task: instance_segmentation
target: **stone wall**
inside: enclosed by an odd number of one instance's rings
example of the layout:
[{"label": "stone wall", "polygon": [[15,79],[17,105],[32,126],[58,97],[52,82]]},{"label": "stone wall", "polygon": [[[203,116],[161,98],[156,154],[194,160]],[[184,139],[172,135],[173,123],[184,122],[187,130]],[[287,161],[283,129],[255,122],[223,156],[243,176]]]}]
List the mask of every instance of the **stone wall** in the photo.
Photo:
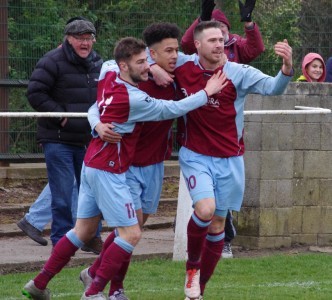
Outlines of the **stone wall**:
[{"label": "stone wall", "polygon": [[[298,244],[323,246],[332,244],[332,114],[322,115],[312,115],[266,115],[262,116],[254,115],[245,117],[245,140],[246,188],[243,206],[240,212],[234,215],[237,226],[238,235],[233,244],[253,248],[264,248],[287,247]],[[270,96],[250,95],[247,100],[245,110],[269,110],[292,109],[297,105],[302,106],[322,107],[332,109],[332,84],[302,83],[291,83],[285,93],[281,96]]]}]

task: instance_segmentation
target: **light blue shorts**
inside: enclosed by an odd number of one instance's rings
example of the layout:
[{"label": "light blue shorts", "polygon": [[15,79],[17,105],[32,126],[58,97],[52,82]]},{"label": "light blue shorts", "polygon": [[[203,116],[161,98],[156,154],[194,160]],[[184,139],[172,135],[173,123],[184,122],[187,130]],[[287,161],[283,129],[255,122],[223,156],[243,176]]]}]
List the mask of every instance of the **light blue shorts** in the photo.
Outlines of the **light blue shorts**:
[{"label": "light blue shorts", "polygon": [[110,227],[116,227],[131,226],[138,223],[135,211],[133,200],[128,186],[126,182],[126,174],[115,174],[105,171],[88,167],[83,163],[81,175],[81,183],[79,193],[77,218],[90,218],[102,214],[104,219]]},{"label": "light blue shorts", "polygon": [[214,198],[216,202],[216,214],[225,217],[228,210],[240,211],[243,199],[245,182],[245,177],[243,156],[239,156],[226,158],[221,158],[203,155],[192,151],[185,147],[181,147],[179,154],[179,159],[181,170],[183,174],[194,205],[199,201],[205,198]]},{"label": "light blue shorts", "polygon": [[146,214],[152,214],[156,213],[158,206],[162,189],[163,180],[164,174],[164,162],[159,163],[144,167],[139,167],[131,166],[126,173],[127,183],[130,188],[135,208],[136,209],[142,209],[142,212]]}]

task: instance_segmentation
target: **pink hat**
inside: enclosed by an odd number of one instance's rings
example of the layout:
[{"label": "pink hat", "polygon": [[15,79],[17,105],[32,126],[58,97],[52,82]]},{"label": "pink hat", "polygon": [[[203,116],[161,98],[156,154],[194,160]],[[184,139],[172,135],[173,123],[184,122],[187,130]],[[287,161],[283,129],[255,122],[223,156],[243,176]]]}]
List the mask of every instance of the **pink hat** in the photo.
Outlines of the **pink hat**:
[{"label": "pink hat", "polygon": [[224,13],[220,10],[219,9],[215,9],[214,11],[213,9],[212,15],[212,19],[216,20],[217,21],[221,22],[227,25],[229,31],[231,26],[227,18]]},{"label": "pink hat", "polygon": [[306,68],[306,66],[310,64],[313,60],[317,59],[321,61],[323,65],[323,71],[322,75],[318,80],[318,82],[323,82],[325,81],[326,73],[326,67],[323,59],[319,54],[315,53],[308,53],[304,58],[302,64],[302,72],[304,76],[307,80],[307,82],[312,82],[312,80],[307,73]]}]

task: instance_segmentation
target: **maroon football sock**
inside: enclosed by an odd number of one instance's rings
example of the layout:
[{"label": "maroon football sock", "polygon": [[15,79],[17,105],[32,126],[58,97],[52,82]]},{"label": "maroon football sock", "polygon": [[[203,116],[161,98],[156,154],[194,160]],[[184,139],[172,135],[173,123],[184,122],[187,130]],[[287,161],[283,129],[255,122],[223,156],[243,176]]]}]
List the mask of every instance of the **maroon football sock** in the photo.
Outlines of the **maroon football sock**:
[{"label": "maroon football sock", "polygon": [[109,296],[114,294],[114,292],[120,289],[123,289],[123,282],[127,273],[129,266],[130,262],[130,258],[125,261],[124,261],[118,273],[112,280],[109,292]]},{"label": "maroon football sock", "polygon": [[105,241],[103,245],[102,250],[98,257],[95,260],[91,266],[90,266],[88,271],[90,276],[93,278],[94,278],[99,267],[103,256],[106,250],[113,242],[116,236],[115,231],[114,229],[109,235]]},{"label": "maroon football sock", "polygon": [[[201,294],[203,295],[205,287],[206,284],[212,275],[217,264],[220,259],[224,243],[224,239],[222,239],[218,241],[211,241],[207,239],[206,240],[203,248],[201,261],[200,278]],[[214,236],[223,235],[223,230],[222,232],[214,234],[210,233],[209,232],[209,236]]]},{"label": "maroon football sock", "polygon": [[35,277],[34,282],[36,287],[42,290],[44,290],[51,279],[62,270],[63,267],[68,263],[70,259],[75,253],[79,249],[64,235],[57,243],[54,247],[52,253],[50,257],[44,266],[41,272]]},{"label": "maroon football sock", "polygon": [[115,243],[112,243],[106,250],[102,258],[101,264],[96,273],[96,275],[89,289],[85,292],[86,296],[94,295],[99,293],[103,291],[108,282],[114,278],[118,274],[121,267],[124,261],[130,260],[132,253],[129,253]]},{"label": "maroon football sock", "polygon": [[[203,246],[207,233],[208,229],[208,226],[206,226],[202,227],[195,223],[195,222],[192,215],[188,223],[187,230],[187,244],[188,260],[186,266],[186,270],[194,268],[199,269],[200,267],[200,259]],[[194,211],[195,217],[198,219],[204,224],[208,225],[209,222],[210,224],[210,220],[206,221],[199,219],[196,215]]]}]

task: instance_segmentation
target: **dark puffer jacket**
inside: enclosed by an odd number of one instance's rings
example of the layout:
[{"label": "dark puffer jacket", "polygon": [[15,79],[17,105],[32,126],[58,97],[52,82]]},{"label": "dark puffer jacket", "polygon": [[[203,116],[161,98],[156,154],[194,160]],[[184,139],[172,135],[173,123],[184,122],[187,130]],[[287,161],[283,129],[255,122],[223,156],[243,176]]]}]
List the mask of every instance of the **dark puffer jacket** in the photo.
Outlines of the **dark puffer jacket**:
[{"label": "dark puffer jacket", "polygon": [[[36,111],[43,112],[87,112],[89,107],[96,101],[98,80],[102,62],[101,57],[93,50],[86,59],[80,58],[74,51],[66,40],[62,46],[51,51],[44,55],[38,62],[32,74],[29,82],[27,96],[31,105]],[[91,134],[91,129],[86,118],[68,118],[67,122],[64,127],[60,126],[60,118],[38,118],[37,143],[47,142],[68,144],[72,145],[81,146],[87,145],[90,140]]]}]

